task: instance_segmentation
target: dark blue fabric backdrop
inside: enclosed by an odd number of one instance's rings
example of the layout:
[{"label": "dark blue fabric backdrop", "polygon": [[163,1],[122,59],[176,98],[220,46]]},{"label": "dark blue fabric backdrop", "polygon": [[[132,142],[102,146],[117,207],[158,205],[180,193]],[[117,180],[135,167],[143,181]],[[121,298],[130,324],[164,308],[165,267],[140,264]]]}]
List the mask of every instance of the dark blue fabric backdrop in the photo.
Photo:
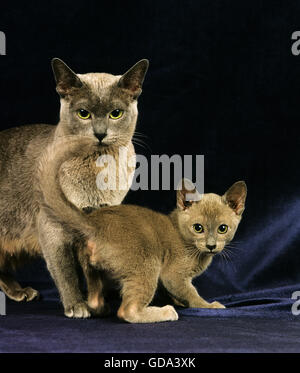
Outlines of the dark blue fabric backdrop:
[{"label": "dark blue fabric backdrop", "polygon": [[[215,259],[208,271],[195,282],[202,297],[225,302],[227,310],[180,310],[179,322],[154,325],[125,325],[113,317],[101,320],[71,320],[64,318],[54,286],[42,261],[38,261],[17,274],[21,281],[40,289],[44,300],[30,304],[7,303],[7,316],[0,318],[0,351],[5,352],[286,352],[300,352],[300,317],[291,314],[292,292],[300,290],[299,219],[300,207],[299,188],[300,56],[293,56],[291,34],[299,28],[300,3],[281,1],[166,1],[100,1],[34,3],[30,1],[15,6],[11,3],[1,6],[0,27],[7,37],[7,56],[0,56],[1,129],[29,123],[58,123],[59,104],[50,66],[51,57],[60,57],[77,72],[103,71],[120,74],[141,58],[149,58],[150,66],[139,105],[140,114],[137,130],[148,136],[145,140],[149,148],[136,147],[137,152],[150,158],[150,154],[205,154],[205,192],[223,193],[233,182],[244,179],[248,186],[247,206],[229,260]],[[175,203],[175,192],[159,191],[131,191],[126,199],[126,203],[136,203],[164,212],[170,211]]]}]

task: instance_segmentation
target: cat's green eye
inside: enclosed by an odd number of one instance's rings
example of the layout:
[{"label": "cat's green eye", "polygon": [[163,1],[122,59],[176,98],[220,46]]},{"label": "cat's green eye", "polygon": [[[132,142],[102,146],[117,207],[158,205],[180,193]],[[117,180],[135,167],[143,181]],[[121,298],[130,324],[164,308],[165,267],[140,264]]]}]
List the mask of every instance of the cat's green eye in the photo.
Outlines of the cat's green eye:
[{"label": "cat's green eye", "polygon": [[120,109],[116,109],[112,111],[109,115],[110,118],[115,120],[121,118],[123,115],[124,111]]},{"label": "cat's green eye", "polygon": [[77,112],[78,117],[84,120],[86,120],[90,118],[91,117],[91,113],[88,111],[83,109],[79,109]]},{"label": "cat's green eye", "polygon": [[197,223],[193,225],[193,228],[196,233],[203,233],[204,231],[203,226],[201,224]]},{"label": "cat's green eye", "polygon": [[224,224],[220,225],[218,228],[218,232],[219,234],[223,234],[227,233],[228,229],[228,226]]}]

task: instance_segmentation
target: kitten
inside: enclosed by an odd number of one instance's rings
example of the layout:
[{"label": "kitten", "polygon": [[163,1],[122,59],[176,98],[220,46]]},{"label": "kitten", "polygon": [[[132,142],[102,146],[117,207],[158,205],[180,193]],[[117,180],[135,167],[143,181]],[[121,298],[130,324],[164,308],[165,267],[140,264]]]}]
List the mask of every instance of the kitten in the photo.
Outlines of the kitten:
[{"label": "kitten", "polygon": [[[76,272],[76,259],[73,252],[77,244],[64,225],[40,209],[36,194],[34,181],[40,158],[50,145],[53,149],[60,144],[61,139],[65,139],[64,148],[68,153],[68,138],[84,139],[96,144],[91,151],[83,157],[74,152],[62,166],[56,182],[60,184],[67,199],[84,212],[105,205],[113,205],[120,204],[127,193],[130,185],[119,185],[116,190],[99,190],[96,183],[96,177],[99,172],[96,161],[99,156],[106,154],[118,159],[120,147],[126,147],[128,158],[135,154],[132,141],[137,119],[137,100],[142,90],[142,85],[148,66],[148,60],[141,60],[123,75],[119,76],[103,73],[76,74],[63,62],[55,57],[52,62],[53,69],[61,104],[60,119],[57,126],[45,125],[29,125],[0,132],[0,168],[1,172],[0,187],[0,287],[9,298],[19,301],[25,299],[29,301],[38,296],[38,292],[30,287],[22,289],[10,273],[17,266],[23,263],[24,256],[44,255],[48,268],[60,292],[66,315],[74,317],[88,317],[90,314],[79,288],[78,276]],[[122,159],[121,167],[127,164],[127,159]]]},{"label": "kitten", "polygon": [[[79,250],[81,257],[86,257],[87,265],[107,273],[121,283],[122,302],[118,312],[118,318],[134,323],[158,322],[179,319],[173,306],[157,307],[149,306],[156,290],[159,279],[177,303],[189,307],[214,308],[225,308],[218,302],[209,303],[200,297],[191,280],[206,270],[215,255],[220,252],[233,238],[244,210],[246,195],[246,184],[242,181],[234,183],[223,196],[212,194],[199,195],[195,188],[191,192],[190,181],[183,179],[183,188],[177,192],[177,207],[169,216],[158,213],[146,208],[130,205],[122,205],[103,208],[85,215],[66,199],[56,180],[60,165],[72,152],[70,143],[68,153],[64,152],[63,146],[50,150],[46,157],[47,163],[42,160],[40,167],[40,181],[45,205],[42,207],[73,228],[73,234],[78,237],[83,237],[84,244]],[[100,309],[105,307],[102,289],[98,288],[92,278],[88,278],[89,306]],[[73,149],[75,152],[78,146],[75,140]],[[188,193],[190,200],[186,200]]]}]

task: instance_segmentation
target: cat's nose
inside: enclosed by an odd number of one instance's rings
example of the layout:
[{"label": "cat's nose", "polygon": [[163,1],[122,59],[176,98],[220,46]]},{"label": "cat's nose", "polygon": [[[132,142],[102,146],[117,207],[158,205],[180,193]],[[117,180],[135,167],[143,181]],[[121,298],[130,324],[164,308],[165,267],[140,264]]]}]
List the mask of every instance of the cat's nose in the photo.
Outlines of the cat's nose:
[{"label": "cat's nose", "polygon": [[102,142],[102,141],[106,136],[108,134],[104,133],[94,133],[95,137],[100,141],[98,142]]},{"label": "cat's nose", "polygon": [[216,247],[216,245],[208,245],[207,243],[206,247],[211,251],[213,251]]}]

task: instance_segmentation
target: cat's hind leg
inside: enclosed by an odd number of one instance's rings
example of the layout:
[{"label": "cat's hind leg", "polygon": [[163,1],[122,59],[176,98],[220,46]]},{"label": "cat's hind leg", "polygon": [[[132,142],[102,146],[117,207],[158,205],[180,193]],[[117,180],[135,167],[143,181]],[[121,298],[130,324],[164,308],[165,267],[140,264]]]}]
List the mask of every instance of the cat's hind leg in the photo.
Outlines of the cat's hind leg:
[{"label": "cat's hind leg", "polygon": [[27,302],[37,298],[39,297],[39,292],[33,288],[29,287],[22,288],[19,283],[15,280],[11,274],[7,273],[0,272],[0,287],[3,292],[11,299],[19,302],[22,301],[26,300]]},{"label": "cat's hind leg", "polygon": [[122,302],[117,314],[120,319],[132,323],[149,323],[178,320],[178,315],[173,306],[168,305],[163,307],[148,306],[150,303],[155,293],[157,286],[158,274],[153,273],[145,273],[141,275],[132,277],[127,277],[122,284]]}]

